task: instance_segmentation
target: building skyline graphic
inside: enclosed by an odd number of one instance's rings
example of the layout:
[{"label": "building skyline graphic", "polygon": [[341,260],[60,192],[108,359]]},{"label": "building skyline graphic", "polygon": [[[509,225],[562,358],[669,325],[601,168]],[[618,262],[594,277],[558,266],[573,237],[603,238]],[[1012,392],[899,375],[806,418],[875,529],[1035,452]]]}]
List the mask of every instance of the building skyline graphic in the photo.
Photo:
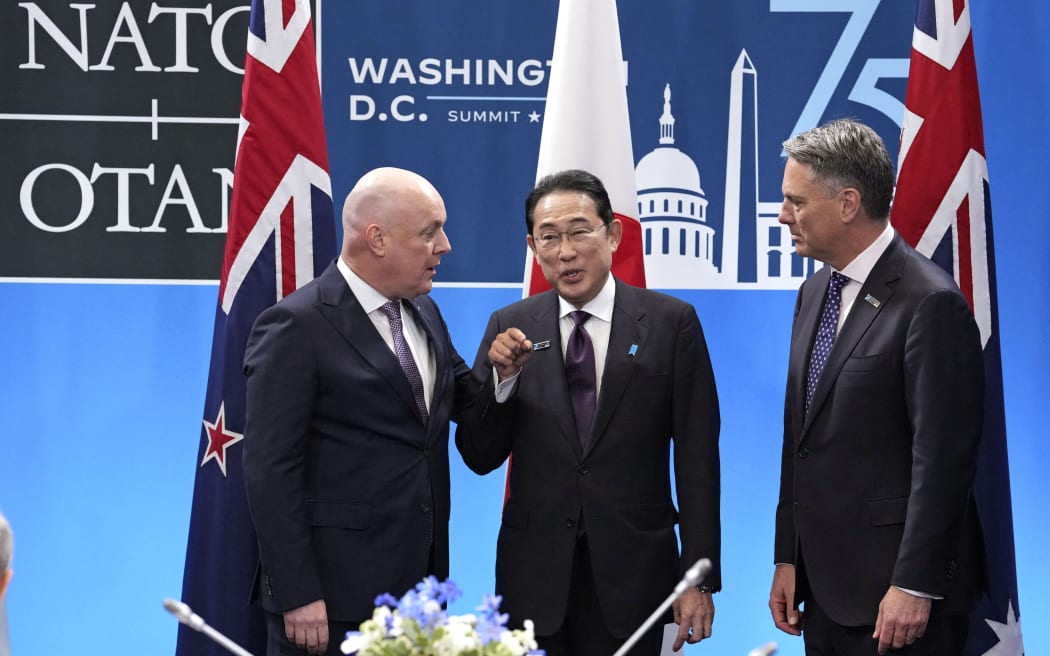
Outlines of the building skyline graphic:
[{"label": "building skyline graphic", "polygon": [[663,112],[659,118],[660,135],[657,147],[639,160],[636,166],[639,218],[643,228],[643,246],[648,287],[667,289],[796,289],[823,264],[796,254],[788,228],[777,221],[782,201],[761,201],[759,189],[758,72],[744,48],[731,71],[727,133],[726,170],[721,232],[709,219],[712,196],[704,191],[696,160],[675,145],[671,86],[665,84]]}]

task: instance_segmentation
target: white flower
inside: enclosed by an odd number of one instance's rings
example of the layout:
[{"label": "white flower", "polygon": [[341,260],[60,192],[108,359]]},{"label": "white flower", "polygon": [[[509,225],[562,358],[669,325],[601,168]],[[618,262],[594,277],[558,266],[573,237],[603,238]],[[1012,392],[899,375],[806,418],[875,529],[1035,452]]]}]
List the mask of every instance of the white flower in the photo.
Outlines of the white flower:
[{"label": "white flower", "polygon": [[433,645],[435,653],[439,656],[455,656],[464,652],[480,648],[481,644],[477,634],[474,630],[473,616],[451,616],[440,638],[436,640]]},{"label": "white flower", "polygon": [[507,615],[498,612],[500,597],[488,594],[478,608],[479,614],[448,616],[443,608],[459,596],[459,590],[452,581],[439,582],[435,577],[428,577],[398,600],[385,593],[376,598],[377,605],[371,619],[362,624],[359,631],[349,632],[340,646],[343,653],[361,656],[417,656],[428,653],[434,656],[459,656],[466,654],[481,656],[521,656],[544,653],[537,650],[532,621],[525,621],[523,630],[506,629]]},{"label": "white flower", "polygon": [[364,635],[359,632],[348,632],[345,639],[341,644],[340,649],[345,654],[353,654],[363,649],[368,642]]},{"label": "white flower", "polygon": [[373,615],[374,627],[368,627],[373,630],[365,632],[374,638],[395,638],[403,634],[403,619],[395,612],[391,609],[385,606],[380,606],[374,610]]}]

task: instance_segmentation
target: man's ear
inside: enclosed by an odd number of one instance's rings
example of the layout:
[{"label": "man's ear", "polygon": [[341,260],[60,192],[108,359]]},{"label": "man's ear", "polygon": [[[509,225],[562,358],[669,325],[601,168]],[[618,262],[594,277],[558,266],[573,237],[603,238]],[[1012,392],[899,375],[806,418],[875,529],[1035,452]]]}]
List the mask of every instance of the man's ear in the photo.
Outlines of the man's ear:
[{"label": "man's ear", "polygon": [[531,234],[526,236],[527,244],[535,257],[537,252],[534,239]]},{"label": "man's ear", "polygon": [[839,198],[842,223],[850,223],[857,215],[861,209],[861,196],[859,191],[854,188],[845,188],[839,192]]},{"label": "man's ear", "polygon": [[622,237],[622,230],[623,226],[621,221],[618,218],[614,218],[610,223],[607,228],[610,245],[612,251],[615,252],[620,244]]},{"label": "man's ear", "polygon": [[385,232],[382,227],[376,224],[370,224],[365,229],[365,242],[373,253],[377,256],[381,257],[385,255],[387,248],[387,237]]}]

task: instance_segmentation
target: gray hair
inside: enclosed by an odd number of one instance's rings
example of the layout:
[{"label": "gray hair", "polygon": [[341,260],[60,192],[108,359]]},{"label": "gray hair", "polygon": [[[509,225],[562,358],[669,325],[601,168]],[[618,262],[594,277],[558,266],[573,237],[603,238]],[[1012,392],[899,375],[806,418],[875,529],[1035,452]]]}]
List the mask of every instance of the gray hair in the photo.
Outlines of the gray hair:
[{"label": "gray hair", "polygon": [[9,568],[13,553],[13,534],[9,524],[1,512],[0,515],[0,575]]},{"label": "gray hair", "polygon": [[832,194],[848,187],[858,189],[863,209],[873,219],[884,219],[889,215],[894,185],[894,169],[884,143],[877,133],[869,127],[853,119],[837,119],[811,129],[783,142],[783,148],[789,157],[810,167],[818,180]]}]

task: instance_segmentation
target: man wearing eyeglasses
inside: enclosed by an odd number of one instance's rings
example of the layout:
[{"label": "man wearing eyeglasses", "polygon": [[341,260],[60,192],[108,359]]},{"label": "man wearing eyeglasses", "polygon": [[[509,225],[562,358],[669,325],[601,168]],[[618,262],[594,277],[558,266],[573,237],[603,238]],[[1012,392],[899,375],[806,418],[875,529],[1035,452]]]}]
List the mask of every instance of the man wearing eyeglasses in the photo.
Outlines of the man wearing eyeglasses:
[{"label": "man wearing eyeglasses", "polygon": [[[496,588],[514,625],[532,619],[540,646],[549,656],[613,654],[672,590],[686,568],[706,556],[715,564],[699,589],[689,589],[674,605],[673,618],[680,625],[674,648],[710,637],[714,611],[711,593],[720,589],[719,414],[714,378],[701,326],[693,306],[672,297],[625,284],[610,275],[613,253],[620,244],[622,225],[614,216],[606,190],[598,178],[584,171],[566,171],[543,178],[525,200],[527,242],[553,289],[498,310],[491,317],[472,371],[482,385],[480,397],[457,428],[456,443],[469,467],[481,475],[495,470],[513,453],[508,492],[497,549]],[[658,654],[662,632],[658,626],[640,642],[631,654]],[[678,510],[672,501],[670,471],[672,440]],[[681,550],[674,530],[680,524]]]}]

